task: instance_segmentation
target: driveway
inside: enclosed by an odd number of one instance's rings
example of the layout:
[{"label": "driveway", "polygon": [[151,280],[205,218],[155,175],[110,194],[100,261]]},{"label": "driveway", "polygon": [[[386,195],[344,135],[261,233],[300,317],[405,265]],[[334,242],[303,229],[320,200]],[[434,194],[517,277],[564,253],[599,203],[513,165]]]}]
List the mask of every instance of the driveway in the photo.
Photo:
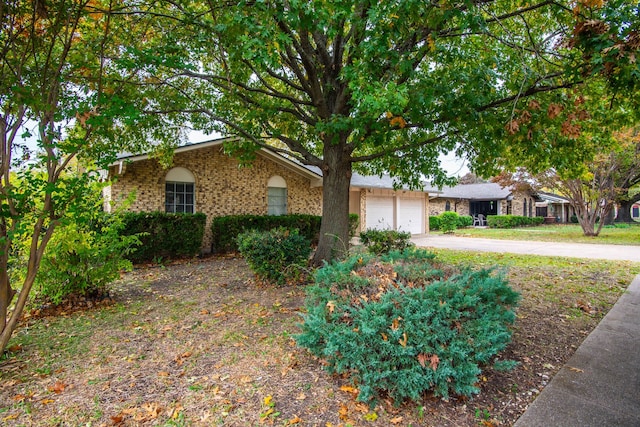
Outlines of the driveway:
[{"label": "driveway", "polygon": [[568,243],[529,241],[498,240],[494,239],[460,237],[453,235],[437,235],[432,234],[426,235],[413,236],[412,240],[417,246],[463,250],[509,253],[582,258],[616,260],[622,260],[640,262],[640,246],[591,244],[579,243]]}]

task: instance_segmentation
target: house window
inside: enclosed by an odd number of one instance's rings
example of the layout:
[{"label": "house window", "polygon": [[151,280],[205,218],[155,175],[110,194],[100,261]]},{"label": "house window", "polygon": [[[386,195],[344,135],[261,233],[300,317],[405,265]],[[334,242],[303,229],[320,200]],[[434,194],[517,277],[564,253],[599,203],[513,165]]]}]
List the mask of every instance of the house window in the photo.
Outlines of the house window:
[{"label": "house window", "polygon": [[195,213],[195,180],[191,172],[184,168],[172,168],[165,178],[165,212],[170,213]]},{"label": "house window", "polygon": [[531,198],[529,201],[529,207],[528,216],[531,217],[533,216],[532,210],[533,206],[533,201]]},{"label": "house window", "polygon": [[527,199],[524,199],[523,212],[523,216],[527,216]]},{"label": "house window", "polygon": [[268,203],[267,215],[283,215],[287,214],[287,198],[288,198],[286,182],[281,176],[274,176],[269,179],[267,187]]},{"label": "house window", "polygon": [[446,201],[445,206],[445,211],[447,211],[447,212],[451,210],[451,206],[450,201]]}]

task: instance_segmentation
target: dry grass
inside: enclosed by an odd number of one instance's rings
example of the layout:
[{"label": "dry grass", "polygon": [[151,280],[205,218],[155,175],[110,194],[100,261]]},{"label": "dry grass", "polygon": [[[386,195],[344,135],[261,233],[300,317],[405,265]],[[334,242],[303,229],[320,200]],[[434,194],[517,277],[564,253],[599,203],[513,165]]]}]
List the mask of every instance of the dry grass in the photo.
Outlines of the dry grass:
[{"label": "dry grass", "polygon": [[[258,286],[253,282],[244,261],[234,258],[213,258],[200,262],[136,270],[120,280],[114,292],[115,305],[24,321],[11,344],[12,350],[0,361],[0,424],[10,426],[134,426],[141,425],[186,426],[247,426],[258,425],[345,426],[429,426],[511,425],[613,304],[640,267],[629,263],[581,263],[575,260],[560,260],[551,265],[544,258],[530,257],[534,262],[520,264],[516,258],[508,258],[510,282],[524,294],[512,342],[504,356],[521,362],[512,372],[485,371],[480,395],[471,400],[453,399],[446,403],[426,395],[423,401],[395,407],[387,401],[372,409],[357,402],[346,378],[328,375],[317,360],[295,345],[292,335],[296,333],[304,298],[304,288]],[[440,250],[440,256],[452,263],[468,262],[468,256]],[[474,263],[501,263],[490,254],[476,254]]]}]

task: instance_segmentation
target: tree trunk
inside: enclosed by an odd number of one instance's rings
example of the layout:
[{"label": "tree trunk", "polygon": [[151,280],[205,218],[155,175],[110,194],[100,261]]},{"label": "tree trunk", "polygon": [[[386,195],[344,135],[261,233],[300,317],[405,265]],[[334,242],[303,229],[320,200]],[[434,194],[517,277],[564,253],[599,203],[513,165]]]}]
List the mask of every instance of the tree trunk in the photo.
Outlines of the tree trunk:
[{"label": "tree trunk", "polygon": [[319,242],[313,258],[313,266],[321,266],[326,261],[343,257],[349,250],[348,218],[349,214],[349,192],[352,169],[348,156],[344,153],[340,144],[331,145],[327,144],[325,148],[325,163],[323,167],[323,208]]},{"label": "tree trunk", "polygon": [[634,203],[640,201],[640,193],[635,196],[629,200],[624,200],[620,201],[619,209],[618,210],[618,214],[614,221],[617,223],[629,223],[633,222],[631,215],[631,209]]}]

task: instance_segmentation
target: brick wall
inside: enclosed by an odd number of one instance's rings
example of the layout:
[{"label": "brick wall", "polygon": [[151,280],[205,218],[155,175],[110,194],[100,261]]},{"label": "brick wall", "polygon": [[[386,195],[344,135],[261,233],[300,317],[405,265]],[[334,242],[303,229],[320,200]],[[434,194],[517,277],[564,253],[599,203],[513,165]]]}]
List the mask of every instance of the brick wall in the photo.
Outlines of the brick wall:
[{"label": "brick wall", "polygon": [[[259,155],[251,167],[239,167],[238,161],[222,153],[220,146],[213,146],[174,154],[173,167],[187,168],[195,176],[195,195],[196,211],[206,214],[207,220],[202,251],[209,252],[211,245],[210,221],[214,217],[239,214],[250,214],[263,215],[267,214],[267,185],[269,178],[278,175],[286,180],[288,197],[287,204],[288,213],[321,215],[322,207],[322,191],[320,187],[312,188],[310,180],[285,167]],[[125,165],[123,173],[118,175],[118,165],[111,168],[110,175],[115,178],[109,195],[115,205],[128,196],[130,192],[135,192],[136,198],[130,210],[139,212],[146,211],[164,211],[165,176],[170,169],[163,169],[156,160],[149,159],[135,162]]]},{"label": "brick wall", "polygon": [[440,198],[436,198],[429,201],[429,214],[432,216],[436,216],[446,212],[446,202],[449,201],[450,205],[450,211],[456,212],[460,215],[470,215],[470,204],[468,200],[450,199]]}]

